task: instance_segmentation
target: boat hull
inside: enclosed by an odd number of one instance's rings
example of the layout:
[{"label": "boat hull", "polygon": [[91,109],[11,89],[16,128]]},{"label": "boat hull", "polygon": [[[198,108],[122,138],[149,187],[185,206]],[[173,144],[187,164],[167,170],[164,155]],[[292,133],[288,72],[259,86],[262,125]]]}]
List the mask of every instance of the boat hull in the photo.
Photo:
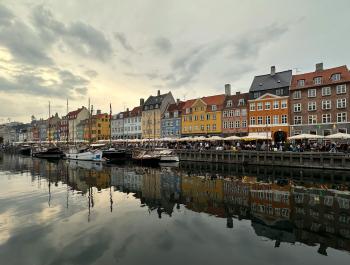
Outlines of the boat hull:
[{"label": "boat hull", "polygon": [[87,152],[73,153],[66,153],[66,158],[70,160],[74,160],[91,161],[104,161],[104,159],[102,156],[102,151],[94,151],[96,152],[89,151],[85,151]]},{"label": "boat hull", "polygon": [[118,163],[125,162],[126,158],[126,151],[124,150],[107,150],[103,151],[102,157],[105,158],[108,163]]},{"label": "boat hull", "polygon": [[19,150],[19,152],[21,155],[30,156],[31,154],[31,148],[29,147],[27,148],[23,148]]}]

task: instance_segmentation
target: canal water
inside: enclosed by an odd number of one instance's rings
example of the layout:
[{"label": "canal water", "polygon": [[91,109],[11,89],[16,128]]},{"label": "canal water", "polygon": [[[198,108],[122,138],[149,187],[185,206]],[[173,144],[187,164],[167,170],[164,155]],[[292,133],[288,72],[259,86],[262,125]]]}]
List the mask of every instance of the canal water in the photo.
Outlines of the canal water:
[{"label": "canal water", "polygon": [[0,155],[0,264],[8,265],[81,264],[235,264],[350,264],[350,172],[254,167],[241,167],[232,165],[184,163],[177,167],[148,168],[130,164],[111,166],[88,162],[49,161],[13,155]]}]

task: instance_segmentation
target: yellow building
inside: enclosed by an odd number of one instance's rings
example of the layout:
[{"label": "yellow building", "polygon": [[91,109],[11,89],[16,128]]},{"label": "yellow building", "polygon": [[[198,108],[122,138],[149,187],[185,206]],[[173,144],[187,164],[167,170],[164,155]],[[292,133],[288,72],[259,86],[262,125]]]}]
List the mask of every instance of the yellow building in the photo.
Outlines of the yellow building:
[{"label": "yellow building", "polygon": [[149,138],[161,138],[161,118],[166,110],[167,106],[171,104],[176,103],[170,91],[165,94],[160,94],[160,91],[158,90],[157,96],[150,96],[142,106],[142,138],[146,139]]},{"label": "yellow building", "polygon": [[[109,114],[105,113],[102,114],[100,113],[97,114],[92,116],[91,121],[91,142],[95,142],[99,140],[109,140],[110,138],[110,127]],[[88,120],[85,121],[84,134],[84,140],[88,140],[89,142],[90,136],[90,130],[89,125],[90,125]]]},{"label": "yellow building", "polygon": [[218,95],[200,98],[186,101],[182,110],[182,129],[181,127],[182,134],[187,136],[194,135],[217,135],[222,134],[222,111],[225,99],[225,95],[223,93],[222,95]]}]

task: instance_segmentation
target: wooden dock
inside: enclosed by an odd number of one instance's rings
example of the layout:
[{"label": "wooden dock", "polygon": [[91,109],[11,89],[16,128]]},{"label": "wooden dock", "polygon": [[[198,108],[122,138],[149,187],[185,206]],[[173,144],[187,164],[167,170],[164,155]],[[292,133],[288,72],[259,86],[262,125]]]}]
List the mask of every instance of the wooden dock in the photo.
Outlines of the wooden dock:
[{"label": "wooden dock", "polygon": [[234,164],[253,165],[276,166],[325,169],[350,170],[350,154],[317,152],[277,152],[255,151],[228,151],[206,150],[205,151],[180,149],[176,151],[181,161],[191,161],[209,163],[223,163]]}]

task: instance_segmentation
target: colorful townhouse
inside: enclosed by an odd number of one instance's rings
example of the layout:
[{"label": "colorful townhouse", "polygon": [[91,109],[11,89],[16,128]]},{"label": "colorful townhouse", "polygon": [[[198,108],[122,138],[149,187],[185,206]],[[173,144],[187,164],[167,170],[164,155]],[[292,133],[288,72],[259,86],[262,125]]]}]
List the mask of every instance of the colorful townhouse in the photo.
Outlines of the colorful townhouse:
[{"label": "colorful townhouse", "polygon": [[[109,140],[110,138],[110,129],[109,114],[105,113],[101,113],[101,111],[97,109],[97,113],[91,117],[91,126],[88,118],[85,120],[84,135],[84,140],[89,140],[87,141],[95,142],[99,140]],[[90,137],[90,125],[91,127],[91,140]]]},{"label": "colorful townhouse", "polygon": [[90,114],[88,109],[84,106],[76,110],[72,111],[67,114],[68,123],[67,130],[69,141],[74,141],[76,140],[77,128],[78,124],[83,120],[85,120],[89,118]]},{"label": "colorful townhouse", "polygon": [[292,70],[288,70],[280,72],[276,72],[275,66],[272,66],[269,74],[255,76],[249,91],[249,99],[248,103],[249,107],[249,134],[256,134],[270,138],[275,142],[285,142],[289,134],[289,106],[288,102],[289,98],[289,90],[292,78]]},{"label": "colorful townhouse", "polygon": [[47,120],[47,127],[48,125],[47,132],[47,138],[49,141],[53,141],[60,140],[60,126],[61,120],[58,115],[58,113],[57,113],[51,117]]},{"label": "colorful townhouse", "polygon": [[181,126],[182,136],[203,136],[222,135],[222,112],[226,96],[225,94],[220,94],[222,95],[217,95],[195,99],[185,101],[182,110],[182,122]]},{"label": "colorful townhouse", "polygon": [[293,75],[290,91],[291,95],[290,100],[291,135],[297,135],[303,133],[323,135],[324,136],[338,132],[349,133],[350,129],[349,115],[350,115],[349,103],[350,97],[349,87],[350,83],[350,74],[346,65],[327,69],[323,69],[323,62],[316,65],[315,71],[297,75]]},{"label": "colorful townhouse", "polygon": [[163,115],[162,120],[161,137],[164,138],[180,138],[181,136],[181,119],[182,109],[185,103],[177,99],[176,103],[170,104],[167,108]]},{"label": "colorful townhouse", "polygon": [[175,101],[171,92],[165,94],[161,94],[159,89],[156,96],[150,96],[145,102],[142,109],[142,139],[158,138],[162,137],[161,136],[161,120],[165,111],[169,105],[175,103]]},{"label": "colorful townhouse", "polygon": [[224,104],[222,114],[222,132],[224,136],[229,136],[233,135],[240,136],[246,136],[248,133],[248,107],[249,93],[241,93],[237,91],[235,95],[231,95],[231,88],[230,84],[225,84],[225,90],[227,95]]}]

